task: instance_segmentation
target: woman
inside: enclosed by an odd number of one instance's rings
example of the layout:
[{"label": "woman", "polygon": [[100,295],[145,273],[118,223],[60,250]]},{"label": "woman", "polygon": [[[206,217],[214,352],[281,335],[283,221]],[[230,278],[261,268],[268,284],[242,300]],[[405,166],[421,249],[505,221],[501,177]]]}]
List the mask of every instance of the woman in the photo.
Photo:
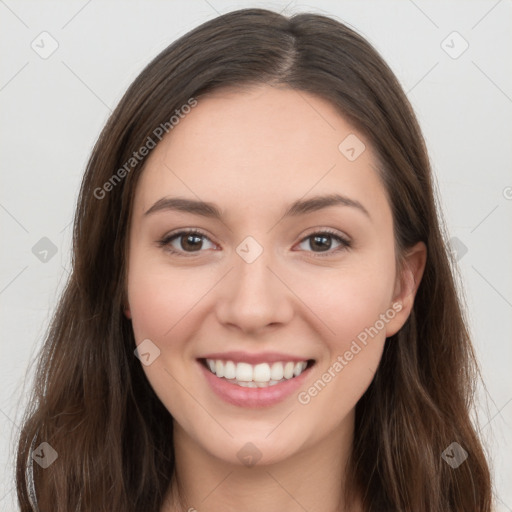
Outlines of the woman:
[{"label": "woman", "polygon": [[21,510],[57,511],[296,510],[467,512],[491,510],[490,476],[483,450],[469,417],[476,365],[436,210],[429,161],[418,123],[396,78],[371,45],[345,25],[320,15],[299,14],[289,18],[266,10],[248,9],[225,14],[189,32],[157,56],[132,84],[107,123],[93,151],[83,180],[75,218],[72,272],[41,353],[33,400],[20,436],[17,464],[17,488]]}]

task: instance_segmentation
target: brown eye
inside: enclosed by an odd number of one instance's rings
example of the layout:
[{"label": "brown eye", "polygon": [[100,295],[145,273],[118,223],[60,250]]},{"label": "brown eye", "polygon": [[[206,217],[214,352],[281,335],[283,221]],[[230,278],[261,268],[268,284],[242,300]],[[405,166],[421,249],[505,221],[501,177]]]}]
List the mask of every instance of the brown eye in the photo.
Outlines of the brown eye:
[{"label": "brown eye", "polygon": [[339,235],[327,231],[325,232],[320,232],[312,234],[303,239],[299,245],[302,249],[308,251],[308,245],[310,250],[310,252],[319,253],[326,253],[330,254],[350,247],[351,243]]},{"label": "brown eye", "polygon": [[206,249],[213,248],[215,247],[208,237],[202,233],[197,231],[182,231],[170,235],[166,237],[159,242],[160,246],[173,253],[196,253],[201,252],[202,249],[205,249],[205,244],[211,244],[212,247],[206,247]]}]

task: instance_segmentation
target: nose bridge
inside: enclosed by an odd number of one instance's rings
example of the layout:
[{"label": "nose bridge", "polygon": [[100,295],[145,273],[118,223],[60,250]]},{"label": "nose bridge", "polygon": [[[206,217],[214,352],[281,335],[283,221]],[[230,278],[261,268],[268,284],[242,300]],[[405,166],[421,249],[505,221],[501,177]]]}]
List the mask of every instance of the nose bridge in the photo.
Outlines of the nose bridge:
[{"label": "nose bridge", "polygon": [[287,289],[274,274],[275,260],[272,249],[264,247],[251,237],[247,237],[236,249],[233,262],[234,267],[222,293],[223,298],[219,303],[218,312],[219,320],[225,323],[236,324],[241,328],[251,330],[271,324],[287,322],[291,315],[291,304],[287,297]]},{"label": "nose bridge", "polygon": [[269,289],[273,287],[271,280],[272,274],[269,269],[272,265],[272,259],[269,254],[270,251],[266,251],[266,254],[262,254],[253,261],[249,262],[241,258],[235,264],[235,272],[237,281],[236,286],[238,295],[240,294],[268,293]]},{"label": "nose bridge", "polygon": [[272,296],[276,296],[274,277],[272,273],[269,269],[273,264],[272,250],[262,246],[253,239],[246,240],[239,245],[236,250],[238,257],[235,261],[234,278],[232,295],[241,301],[261,303],[261,308],[267,304],[270,305],[270,300]]}]

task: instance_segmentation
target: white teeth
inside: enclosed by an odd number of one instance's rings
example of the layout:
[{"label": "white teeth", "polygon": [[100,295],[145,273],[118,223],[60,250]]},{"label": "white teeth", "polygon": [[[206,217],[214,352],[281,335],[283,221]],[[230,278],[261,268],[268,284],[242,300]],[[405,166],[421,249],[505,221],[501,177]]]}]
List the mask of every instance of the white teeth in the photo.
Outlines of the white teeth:
[{"label": "white teeth", "polygon": [[293,374],[294,368],[295,366],[293,362],[289,362],[285,364],[284,369],[284,378],[289,379],[290,379],[294,376]]},{"label": "white teeth", "polygon": [[224,377],[227,379],[235,379],[236,375],[236,368],[235,364],[231,361],[227,361],[224,366]]},{"label": "white teeth", "polygon": [[[236,366],[236,380],[241,381],[248,382],[253,380],[253,369],[251,365],[246,363],[238,363]],[[223,367],[223,362],[217,359],[216,364],[217,369],[219,364]],[[217,377],[222,377],[223,375],[219,375],[216,371]]]},{"label": "white teeth", "polygon": [[284,374],[283,364],[280,362],[273,364],[271,370],[271,379],[274,380],[278,381],[282,379]]},{"label": "white teeth", "polygon": [[217,360],[215,363],[215,372],[218,377],[223,377],[224,375],[224,365],[221,360]]},{"label": "white teeth", "polygon": [[238,385],[242,387],[258,387],[260,388],[272,386],[282,382],[286,382],[286,379],[282,379],[278,381],[274,380],[270,380],[269,382],[254,382],[252,381],[248,382],[238,381],[235,379],[231,379],[227,382]]},{"label": "white teeth", "polygon": [[258,387],[255,382],[251,381],[247,382],[239,381],[238,384],[243,387],[248,387],[253,388]]},{"label": "white teeth", "polygon": [[305,369],[307,365],[307,361],[297,362],[277,362],[270,365],[267,363],[263,363],[252,365],[244,362],[236,363],[229,361],[206,359],[207,365],[211,372],[243,387],[264,387],[274,385],[280,382],[300,375]]},{"label": "white teeth", "polygon": [[253,371],[253,380],[259,382],[269,382],[271,375],[271,370],[269,364],[265,363],[261,363],[254,366]]},{"label": "white teeth", "polygon": [[297,362],[294,367],[293,374],[295,376],[297,376],[301,374],[303,370],[302,362]]}]

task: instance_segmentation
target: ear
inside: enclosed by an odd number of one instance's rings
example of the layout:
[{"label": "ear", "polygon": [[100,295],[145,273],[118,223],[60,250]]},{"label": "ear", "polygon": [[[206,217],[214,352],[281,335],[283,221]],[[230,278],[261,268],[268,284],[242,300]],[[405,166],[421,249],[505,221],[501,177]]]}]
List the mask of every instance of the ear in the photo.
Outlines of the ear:
[{"label": "ear", "polygon": [[389,337],[397,333],[405,323],[411,313],[414,303],[415,296],[424,273],[427,256],[427,250],[426,246],[423,242],[419,242],[407,251],[403,259],[403,263],[402,268],[396,279],[393,300],[393,309],[398,313],[388,323],[386,329],[386,337]]},{"label": "ear", "polygon": [[131,319],[131,311],[129,305],[126,290],[123,294],[122,305],[123,303],[123,312],[126,317],[126,318]]}]

